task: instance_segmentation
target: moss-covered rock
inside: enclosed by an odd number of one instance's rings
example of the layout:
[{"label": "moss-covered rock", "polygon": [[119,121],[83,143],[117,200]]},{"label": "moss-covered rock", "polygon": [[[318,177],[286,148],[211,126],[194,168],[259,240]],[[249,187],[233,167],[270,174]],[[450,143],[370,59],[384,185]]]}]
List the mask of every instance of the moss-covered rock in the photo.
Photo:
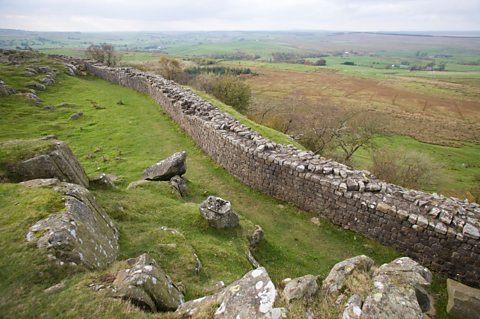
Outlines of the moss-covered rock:
[{"label": "moss-covered rock", "polygon": [[116,259],[118,252],[118,231],[110,218],[96,202],[94,196],[86,189],[79,185],[61,182],[55,179],[41,179],[21,183],[27,187],[48,187],[64,195],[65,206],[64,210],[39,221],[31,226],[26,237],[28,241],[37,243],[38,248],[47,253],[49,258],[56,261],[61,265],[67,264],[77,266],[82,266],[88,269],[93,269],[106,267]]},{"label": "moss-covered rock", "polygon": [[62,181],[74,183],[88,188],[89,182],[84,170],[66,143],[55,139],[49,139],[45,140],[39,139],[32,139],[30,140],[13,140],[0,142],[0,173],[1,179],[17,182],[34,179],[47,178],[56,178]]}]

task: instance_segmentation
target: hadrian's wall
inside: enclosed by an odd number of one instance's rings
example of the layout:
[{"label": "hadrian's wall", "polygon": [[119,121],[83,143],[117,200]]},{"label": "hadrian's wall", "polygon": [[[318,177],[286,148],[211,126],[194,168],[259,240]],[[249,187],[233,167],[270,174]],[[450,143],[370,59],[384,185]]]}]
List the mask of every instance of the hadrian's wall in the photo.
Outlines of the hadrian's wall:
[{"label": "hadrian's wall", "polygon": [[219,110],[190,91],[159,76],[142,72],[129,68],[111,68],[89,62],[84,62],[87,69],[96,76],[150,95],[193,138],[196,143],[218,163],[244,183],[264,193],[292,203],[303,209],[317,213],[337,224],[391,246],[434,270],[443,272],[469,285],[480,287],[480,205],[456,199],[407,189],[378,180],[365,171],[357,171],[338,163],[289,146],[274,143],[236,121],[233,117]]}]

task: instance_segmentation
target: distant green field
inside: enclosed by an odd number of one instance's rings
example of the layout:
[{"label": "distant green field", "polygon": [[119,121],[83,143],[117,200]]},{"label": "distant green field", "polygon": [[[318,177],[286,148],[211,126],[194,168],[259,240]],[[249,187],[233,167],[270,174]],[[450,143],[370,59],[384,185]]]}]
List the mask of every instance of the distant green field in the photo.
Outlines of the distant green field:
[{"label": "distant green field", "polygon": [[238,51],[247,53],[253,55],[259,55],[263,57],[271,56],[272,52],[285,52],[300,53],[305,51],[285,44],[266,41],[244,40],[246,41],[241,41],[221,43],[204,43],[177,45],[167,48],[166,52],[174,55],[185,56],[204,56],[224,54],[230,54],[238,52]]}]

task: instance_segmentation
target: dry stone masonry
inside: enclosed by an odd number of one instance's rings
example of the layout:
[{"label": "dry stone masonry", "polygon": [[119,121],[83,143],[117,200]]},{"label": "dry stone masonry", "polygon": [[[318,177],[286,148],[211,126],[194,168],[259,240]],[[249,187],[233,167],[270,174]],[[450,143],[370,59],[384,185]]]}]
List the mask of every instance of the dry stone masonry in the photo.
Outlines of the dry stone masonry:
[{"label": "dry stone masonry", "polygon": [[292,203],[303,209],[315,212],[337,224],[382,242],[413,258],[432,269],[443,272],[456,279],[473,286],[480,286],[480,205],[466,201],[408,189],[378,180],[367,172],[355,170],[331,160],[320,157],[308,151],[301,151],[290,145],[280,145],[269,140],[240,123],[228,114],[219,110],[190,91],[160,76],[142,72],[131,68],[111,68],[93,62],[77,60],[76,64],[99,77],[149,95],[162,106],[179,125],[192,137],[194,141],[218,163],[244,183],[264,193]]}]

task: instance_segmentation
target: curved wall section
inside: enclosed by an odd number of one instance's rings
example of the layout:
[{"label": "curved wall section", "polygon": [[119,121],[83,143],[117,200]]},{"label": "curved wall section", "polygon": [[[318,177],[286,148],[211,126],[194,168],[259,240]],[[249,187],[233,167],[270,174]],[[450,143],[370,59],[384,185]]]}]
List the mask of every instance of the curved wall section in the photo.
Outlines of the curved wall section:
[{"label": "curved wall section", "polygon": [[454,278],[475,287],[480,287],[480,205],[453,198],[408,189],[378,180],[365,171],[353,170],[344,165],[289,146],[274,143],[241,124],[228,114],[219,110],[190,91],[159,76],[146,73],[129,68],[112,68],[86,61],[82,61],[88,71],[101,78],[150,95],[192,137],[194,141],[218,163],[244,183],[264,193],[292,203],[303,209],[317,213],[337,224],[393,247],[434,270],[443,272]]}]

